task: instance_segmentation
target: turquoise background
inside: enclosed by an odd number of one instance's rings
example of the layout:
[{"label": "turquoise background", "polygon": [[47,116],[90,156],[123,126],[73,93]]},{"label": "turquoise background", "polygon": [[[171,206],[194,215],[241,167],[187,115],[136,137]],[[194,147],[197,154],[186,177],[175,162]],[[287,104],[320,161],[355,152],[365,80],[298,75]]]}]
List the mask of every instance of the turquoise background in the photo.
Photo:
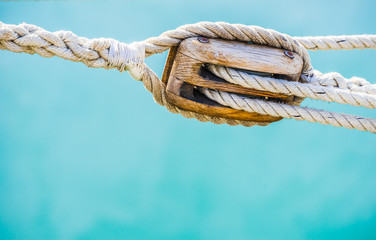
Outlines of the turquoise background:
[{"label": "turquoise background", "polygon": [[[375,134],[292,120],[284,120],[266,127],[233,127],[200,122],[169,113],[166,109],[154,103],[150,93],[128,75],[114,70],[95,69],[54,57],[48,59],[39,56],[0,51],[0,239],[255,239],[376,239],[376,153]],[[47,1],[0,2],[0,20],[6,23],[18,24],[24,22],[40,26],[50,31],[67,30],[88,38],[109,37],[125,42],[139,41],[185,24],[201,21],[222,21],[255,25],[275,29],[293,36],[353,34],[375,34],[376,1],[178,1],[161,2],[147,1]],[[336,71],[347,77],[355,75],[375,82],[376,50],[311,52],[313,66],[323,72]],[[376,112],[368,109],[304,100],[303,105],[376,118]],[[166,53],[147,58],[147,63],[160,77],[166,57]]]}]

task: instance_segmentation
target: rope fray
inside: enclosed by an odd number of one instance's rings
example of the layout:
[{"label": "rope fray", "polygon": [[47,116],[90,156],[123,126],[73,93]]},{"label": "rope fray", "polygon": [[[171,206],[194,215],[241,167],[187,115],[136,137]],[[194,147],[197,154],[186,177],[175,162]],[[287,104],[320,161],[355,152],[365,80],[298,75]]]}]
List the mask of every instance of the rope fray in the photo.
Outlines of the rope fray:
[{"label": "rope fray", "polygon": [[110,43],[108,59],[108,64],[110,68],[117,68],[121,72],[125,71],[129,71],[130,75],[137,80],[141,80],[142,75],[143,71],[143,66],[145,58],[145,44],[142,42],[136,42],[129,44],[124,43],[110,38]]}]

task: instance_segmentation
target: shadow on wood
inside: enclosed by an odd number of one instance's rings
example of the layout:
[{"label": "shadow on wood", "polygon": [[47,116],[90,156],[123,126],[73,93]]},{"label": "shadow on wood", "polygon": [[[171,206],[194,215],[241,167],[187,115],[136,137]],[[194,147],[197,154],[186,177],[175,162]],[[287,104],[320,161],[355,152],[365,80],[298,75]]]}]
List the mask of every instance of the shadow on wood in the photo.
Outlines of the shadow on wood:
[{"label": "shadow on wood", "polygon": [[277,100],[280,102],[291,103],[294,96],[290,96],[246,88],[235,84],[230,83],[216,76],[205,68],[205,64],[214,64],[244,70],[263,73],[268,73],[281,78],[292,81],[299,81],[303,63],[301,58],[296,53],[291,53],[293,57],[289,57],[284,54],[285,50],[259,45],[242,42],[217,39],[206,39],[205,43],[197,38],[190,38],[185,40],[177,47],[171,48],[167,59],[166,64],[162,78],[162,82],[167,85],[166,90],[166,100],[170,103],[182,109],[212,116],[232,119],[245,120],[260,122],[273,122],[281,120],[282,118],[252,113],[223,106],[209,99],[198,91],[197,86],[201,87],[240,94],[253,97],[265,99],[266,96],[272,100]]}]

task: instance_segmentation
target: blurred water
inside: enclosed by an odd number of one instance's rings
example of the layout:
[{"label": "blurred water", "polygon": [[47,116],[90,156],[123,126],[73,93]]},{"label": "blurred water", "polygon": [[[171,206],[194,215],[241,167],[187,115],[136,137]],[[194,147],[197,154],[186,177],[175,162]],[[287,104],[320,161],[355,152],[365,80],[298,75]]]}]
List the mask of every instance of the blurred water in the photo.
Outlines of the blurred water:
[{"label": "blurred water", "polygon": [[[126,73],[120,73],[114,70],[91,69],[82,64],[69,62],[55,57],[48,59],[37,56],[0,51],[0,239],[376,239],[376,147],[375,134],[292,120],[285,120],[266,127],[234,127],[204,123],[172,114],[152,101],[152,96]],[[110,37],[126,42],[142,40],[187,23],[202,21],[222,21],[255,25],[271,28],[294,36],[375,33],[375,1],[167,1],[163,2],[143,1],[23,1],[19,2],[0,2],[0,20],[6,23],[31,23],[51,31],[68,30],[89,38]],[[315,52],[311,54],[313,66],[323,72],[337,71],[348,77],[355,75],[374,81],[376,57],[374,49],[357,51]],[[306,100],[303,105],[376,117],[376,111]],[[146,59],[149,66],[161,76],[166,53]]]}]

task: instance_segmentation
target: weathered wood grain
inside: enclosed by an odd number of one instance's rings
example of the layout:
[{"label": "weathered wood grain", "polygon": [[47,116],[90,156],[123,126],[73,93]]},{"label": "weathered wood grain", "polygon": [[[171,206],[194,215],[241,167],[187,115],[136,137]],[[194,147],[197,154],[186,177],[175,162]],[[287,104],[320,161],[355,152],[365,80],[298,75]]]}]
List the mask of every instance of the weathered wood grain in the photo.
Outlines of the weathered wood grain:
[{"label": "weathered wood grain", "polygon": [[303,63],[300,57],[293,52],[293,59],[285,55],[284,50],[264,46],[217,39],[209,39],[209,42],[205,43],[198,41],[196,37],[184,40],[177,48],[171,48],[168,56],[162,78],[162,82],[167,85],[166,94],[166,98],[168,102],[182,109],[196,112],[212,116],[234,119],[267,122],[272,122],[282,120],[280,118],[251,113],[223,106],[207,98],[198,91],[195,86],[197,86],[251,96],[266,97],[288,103],[292,101],[292,97],[290,96],[245,88],[241,86],[230,83],[217,77],[202,66],[207,63],[214,64],[257,72],[269,73],[288,80],[298,81]]}]

